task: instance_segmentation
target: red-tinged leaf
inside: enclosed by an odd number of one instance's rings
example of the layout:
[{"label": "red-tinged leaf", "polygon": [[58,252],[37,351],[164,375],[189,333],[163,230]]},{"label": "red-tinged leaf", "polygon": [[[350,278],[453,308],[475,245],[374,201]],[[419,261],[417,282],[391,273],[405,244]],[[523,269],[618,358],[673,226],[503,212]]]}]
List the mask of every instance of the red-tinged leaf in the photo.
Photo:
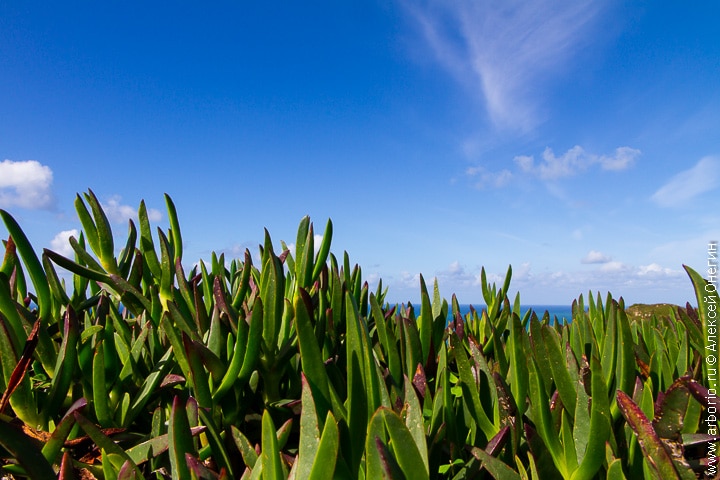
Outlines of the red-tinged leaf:
[{"label": "red-tinged leaf", "polygon": [[671,458],[662,441],[653,428],[652,424],[637,404],[626,394],[618,389],[617,394],[617,399],[618,405],[622,414],[635,434],[647,461],[657,475],[659,479],[666,480],[674,480],[680,478]]},{"label": "red-tinged leaf", "polygon": [[461,312],[456,312],[454,320],[454,330],[458,337],[462,340],[464,336],[464,319],[460,313]]},{"label": "red-tinged leaf", "polygon": [[720,436],[700,433],[695,434],[682,434],[682,443],[685,447],[694,445],[703,444],[708,444],[711,442],[716,442],[720,440]]},{"label": "red-tinged leaf", "polygon": [[687,376],[676,379],[661,399],[658,395],[658,401],[656,405],[654,417],[652,423],[655,430],[660,437],[676,441],[680,439],[680,435],[684,425],[684,419],[690,395],[689,390],[686,385],[690,377]]},{"label": "red-tinged leaf", "polygon": [[167,374],[163,379],[158,388],[163,388],[170,387],[181,384],[185,384],[186,380],[183,376],[175,374]]},{"label": "red-tinged leaf", "polygon": [[424,400],[427,387],[428,387],[424,368],[421,364],[418,364],[413,379],[412,383],[416,389],[420,397]]},{"label": "red-tinged leaf", "polygon": [[43,456],[51,463],[55,463],[67,438],[76,422],[75,421],[74,412],[83,410],[87,405],[87,399],[81,398],[70,407],[64,416],[57,425],[49,438],[44,445],[42,449]]},{"label": "red-tinged leaf", "polygon": [[707,387],[706,387],[694,379],[690,379],[687,383],[687,386],[690,392],[697,401],[706,408],[709,406],[709,400],[710,396]]},{"label": "red-tinged leaf", "polygon": [[189,454],[186,454],[185,458],[188,467],[192,474],[193,474],[199,479],[208,479],[213,480],[218,478],[218,474],[210,470],[201,463],[199,459]]},{"label": "red-tinged leaf", "polygon": [[9,401],[10,396],[14,393],[22,381],[32,360],[34,352],[38,342],[38,333],[40,326],[40,318],[35,322],[31,332],[26,341],[24,349],[20,358],[7,383],[7,387],[0,400],[0,413],[3,412]]},{"label": "red-tinged leaf", "polygon": [[487,469],[496,480],[520,480],[521,478],[519,474],[509,466],[502,461],[483,450],[476,447],[472,447],[471,452],[478,460],[482,462],[482,466]]},{"label": "red-tinged leaf", "polygon": [[502,449],[510,437],[511,433],[511,428],[509,425],[504,427],[490,440],[485,448],[485,450],[489,455],[494,456],[498,454]]},{"label": "red-tinged leaf", "polygon": [[126,460],[122,465],[119,470],[117,476],[117,480],[142,480],[142,477],[138,477],[136,471],[133,467],[133,465],[130,461]]},{"label": "red-tinged leaf", "polygon": [[71,455],[69,450],[64,450],[62,458],[58,478],[58,480],[75,480],[73,469],[73,464]]},{"label": "red-tinged leaf", "polygon": [[382,469],[382,479],[388,479],[403,478],[399,467],[390,452],[388,448],[379,437],[375,437],[375,447],[380,460],[380,465]]}]

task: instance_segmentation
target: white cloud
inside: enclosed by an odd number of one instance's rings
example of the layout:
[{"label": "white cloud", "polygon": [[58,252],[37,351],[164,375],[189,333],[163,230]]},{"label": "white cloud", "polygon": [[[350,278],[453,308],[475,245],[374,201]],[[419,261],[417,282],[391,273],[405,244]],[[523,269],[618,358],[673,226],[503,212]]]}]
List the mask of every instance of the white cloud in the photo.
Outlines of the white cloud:
[{"label": "white cloud", "polygon": [[69,239],[71,236],[76,238],[80,235],[77,229],[72,229],[70,230],[62,231],[57,234],[50,242],[50,246],[53,251],[67,257],[73,258],[74,252],[69,242]]},{"label": "white cloud", "polygon": [[[458,261],[454,261],[445,269],[436,273],[436,277],[440,286],[446,284],[450,285],[467,286],[475,285],[477,282],[476,275],[467,272],[464,266]],[[479,279],[479,274],[477,276]]]},{"label": "white cloud", "polygon": [[626,271],[630,268],[623,263],[618,261],[607,261],[609,262],[604,262],[600,268],[600,271],[605,272],[621,272]]},{"label": "white cloud", "polygon": [[546,0],[503,2],[476,2],[468,0],[454,2],[428,1],[421,5],[408,3],[408,10],[413,14],[437,60],[461,82],[484,99],[490,119],[498,127],[524,131],[532,129],[539,121],[538,109],[542,92],[542,80],[556,73],[584,42],[591,39],[589,27],[599,10],[598,3],[587,1],[554,1]]},{"label": "white cloud", "polygon": [[409,288],[419,288],[420,284],[420,274],[418,273],[413,274],[407,271],[402,271],[399,278],[398,282],[402,287]]},{"label": "white cloud", "polygon": [[670,207],[686,205],[691,200],[701,194],[715,189],[718,187],[720,179],[720,162],[717,157],[708,156],[703,158],[693,167],[677,174],[651,196],[651,200],[660,206],[665,207]]},{"label": "white cloud", "polygon": [[600,156],[588,153],[580,146],[576,145],[560,156],[556,156],[551,148],[547,147],[544,151],[540,162],[536,164],[533,156],[524,155],[515,157],[514,161],[523,172],[539,176],[542,180],[552,180],[575,175],[597,164],[604,170],[618,171],[626,169],[633,165],[636,158],[641,154],[640,150],[625,146],[616,149],[614,155],[604,155]]},{"label": "white cloud", "polygon": [[653,263],[648,265],[638,267],[637,275],[642,276],[660,277],[661,276],[669,276],[673,277],[678,276],[683,276],[683,272],[679,270],[674,270],[660,265],[656,263]]},{"label": "white cloud", "polygon": [[[133,219],[137,218],[137,209],[128,205],[124,205],[120,203],[121,197],[117,196],[112,196],[106,203],[100,203],[108,219],[112,223],[127,223],[129,219]],[[160,221],[162,219],[162,215],[159,210],[148,208],[147,211],[149,221],[154,222]]]},{"label": "white cloud", "polygon": [[514,175],[509,170],[505,169],[498,172],[488,172],[482,167],[471,167],[466,170],[466,174],[469,176],[477,179],[475,186],[481,189],[488,186],[498,188],[504,187],[512,181]]},{"label": "white cloud", "polygon": [[581,261],[581,263],[586,264],[594,264],[607,263],[611,262],[611,258],[599,251],[591,250]]},{"label": "white cloud", "polygon": [[[558,157],[549,146],[543,152],[541,161],[536,163],[534,156],[526,155],[517,155],[513,160],[520,173],[535,176],[547,181],[555,180],[576,175],[594,166],[599,166],[602,170],[617,171],[623,170],[632,166],[641,153],[640,150],[625,146],[618,147],[612,155],[597,155],[586,152],[583,147],[576,145]],[[465,172],[467,176],[473,179],[477,179],[476,187],[481,188],[489,186],[497,188],[504,187],[514,179],[516,174],[507,169],[496,172],[490,172],[481,166],[468,167]],[[561,188],[547,183],[551,193],[559,198],[564,199],[565,195]]]},{"label": "white cloud", "polygon": [[[591,268],[563,269],[538,268],[527,262],[513,264],[512,280],[510,286],[511,298],[519,291],[523,304],[569,304],[580,295],[600,293],[603,300],[608,292],[612,292],[614,298],[624,297],[626,304],[667,302],[683,304],[687,301],[695,302],[691,284],[683,270],[671,262],[664,264],[634,265],[612,260],[606,263],[597,264]],[[456,293],[460,303],[482,303],[480,284],[480,267],[468,267],[457,261],[435,274],[441,291]],[[389,286],[389,297],[404,301],[408,298],[418,298],[419,274],[403,272],[397,276],[382,275],[384,285]],[[499,288],[504,284],[505,269],[501,267],[494,269],[486,269],[487,280]],[[432,280],[426,275],[426,282],[430,287]]]},{"label": "white cloud", "polygon": [[0,164],[0,207],[6,208],[13,207],[32,209],[48,208],[52,206],[53,200],[51,189],[53,178],[53,173],[51,169],[35,160],[21,161],[3,160]]},{"label": "white cloud", "polygon": [[613,170],[611,171],[625,170],[634,164],[635,160],[640,154],[640,150],[624,146],[616,149],[614,156],[602,156],[598,158],[598,162],[604,170]]}]

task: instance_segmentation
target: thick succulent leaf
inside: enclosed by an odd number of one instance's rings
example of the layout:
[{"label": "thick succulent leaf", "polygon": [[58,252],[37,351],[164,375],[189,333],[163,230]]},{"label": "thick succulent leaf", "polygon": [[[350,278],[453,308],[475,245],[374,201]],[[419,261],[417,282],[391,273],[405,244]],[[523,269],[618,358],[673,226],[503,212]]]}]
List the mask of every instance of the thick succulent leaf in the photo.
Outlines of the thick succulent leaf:
[{"label": "thick succulent leaf", "polygon": [[591,373],[592,377],[591,396],[592,400],[591,405],[589,434],[587,446],[578,469],[572,475],[572,480],[583,480],[593,478],[601,466],[606,443],[612,434],[610,408],[607,388],[602,373],[602,365],[594,355],[591,359]]},{"label": "thick succulent leaf", "polygon": [[651,421],[647,418],[643,412],[628,395],[621,391],[617,391],[617,397],[618,405],[623,415],[631,428],[637,437],[640,446],[648,463],[651,467],[659,479],[666,480],[673,480],[681,478],[678,473],[673,462],[662,441],[653,428]]},{"label": "thick succulent leaf", "polygon": [[659,405],[656,406],[655,413],[652,423],[657,435],[661,438],[678,441],[683,430],[685,413],[686,413],[690,396],[690,392],[686,385],[691,377],[682,377],[677,379],[659,400]]},{"label": "thick succulent leaf", "polygon": [[333,477],[335,472],[335,468],[338,457],[339,447],[339,432],[337,424],[331,412],[328,412],[323,430],[311,470],[307,477],[297,477],[300,478],[306,478],[309,480],[321,480]]},{"label": "thick succulent leaf", "polygon": [[481,461],[484,468],[492,475],[495,480],[520,480],[521,478],[520,474],[512,468],[502,461],[481,449],[476,447],[472,447],[471,452],[477,459]]},{"label": "thick succulent leaf", "polygon": [[269,480],[283,480],[283,471],[280,456],[280,452],[278,447],[277,434],[271,417],[268,411],[264,410],[262,417],[262,444],[261,459],[263,470],[263,478]]},{"label": "thick succulent leaf", "polygon": [[168,438],[169,442],[168,451],[170,459],[171,475],[173,480],[180,480],[190,478],[190,472],[185,458],[186,454],[195,454],[195,448],[185,403],[181,401],[180,397],[175,396],[173,400],[168,429]]},{"label": "thick succulent leaf", "polygon": [[136,471],[138,478],[142,478],[142,474],[138,467],[132,461],[127,452],[106,435],[92,422],[82,415],[77,410],[73,413],[75,420],[85,432],[91,438],[98,448],[112,454],[116,455],[124,460],[130,461]]},{"label": "thick succulent leaf", "polygon": [[310,310],[312,306],[310,296],[301,288],[298,297],[295,302],[295,323],[304,377],[313,392],[314,402],[313,408],[315,408],[319,418],[324,418],[331,405],[329,382],[321,351],[316,339],[310,317]]}]

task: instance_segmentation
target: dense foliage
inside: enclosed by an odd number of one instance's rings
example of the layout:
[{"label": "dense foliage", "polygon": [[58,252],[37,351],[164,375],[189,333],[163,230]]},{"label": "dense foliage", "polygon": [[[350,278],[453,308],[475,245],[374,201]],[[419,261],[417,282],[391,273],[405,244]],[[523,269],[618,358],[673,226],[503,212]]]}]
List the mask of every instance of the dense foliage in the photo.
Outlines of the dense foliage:
[{"label": "dense foliage", "polygon": [[[0,469],[6,476],[35,478],[243,478],[284,479],[360,478],[633,479],[640,478],[689,479],[704,471],[709,435],[703,433],[708,404],[705,324],[704,279],[686,268],[698,293],[699,308],[672,309],[669,316],[634,321],[626,316],[622,299],[589,295],[574,302],[572,322],[560,322],[520,310],[520,298],[509,299],[510,268],[501,287],[490,285],[482,274],[482,295],[487,308],[462,315],[455,297],[449,303],[422,281],[418,305],[387,305],[381,281],[373,293],[345,252],[341,262],[330,251],[332,224],[328,221],[319,249],[314,244],[314,228],[307,217],[300,222],[293,254],[284,243],[277,249],[267,232],[258,255],[229,260],[214,254],[208,265],[201,261],[187,274],[183,267],[181,234],[173,202],[166,196],[170,229],[153,235],[144,202],[138,210],[139,231],[131,220],[126,243],[118,255],[110,225],[95,195],[91,192],[77,197],[76,208],[84,232],[70,240],[75,255],[71,260],[46,249],[39,258],[11,214],[0,211],[9,234],[0,271],[0,331],[1,367]],[[72,273],[67,285],[59,278],[58,266]]]}]

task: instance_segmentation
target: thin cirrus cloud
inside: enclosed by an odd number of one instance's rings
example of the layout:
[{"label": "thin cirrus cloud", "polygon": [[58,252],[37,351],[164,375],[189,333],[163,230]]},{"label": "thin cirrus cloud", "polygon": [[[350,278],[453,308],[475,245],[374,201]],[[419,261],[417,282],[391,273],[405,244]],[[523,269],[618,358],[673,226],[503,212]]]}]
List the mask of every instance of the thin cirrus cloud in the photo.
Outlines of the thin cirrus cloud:
[{"label": "thin cirrus cloud", "polygon": [[686,205],[692,200],[699,195],[717,188],[720,183],[720,161],[717,157],[707,156],[698,161],[696,165],[689,169],[681,172],[672,177],[668,182],[661,187],[651,196],[651,200],[661,207],[677,207]]},{"label": "thin cirrus cloud", "polygon": [[560,68],[591,36],[590,26],[600,13],[598,3],[588,1],[563,1],[535,0],[534,1],[486,2],[461,1],[453,2],[430,1],[408,7],[438,61],[460,81],[484,100],[490,118],[495,127],[520,131],[531,131],[539,122],[540,95],[543,91],[542,82]]},{"label": "thin cirrus cloud", "polygon": [[43,165],[36,160],[16,161],[6,159],[0,163],[0,207],[5,208],[18,207],[28,209],[42,209],[51,208],[54,202],[52,191],[53,173],[50,167]]}]

